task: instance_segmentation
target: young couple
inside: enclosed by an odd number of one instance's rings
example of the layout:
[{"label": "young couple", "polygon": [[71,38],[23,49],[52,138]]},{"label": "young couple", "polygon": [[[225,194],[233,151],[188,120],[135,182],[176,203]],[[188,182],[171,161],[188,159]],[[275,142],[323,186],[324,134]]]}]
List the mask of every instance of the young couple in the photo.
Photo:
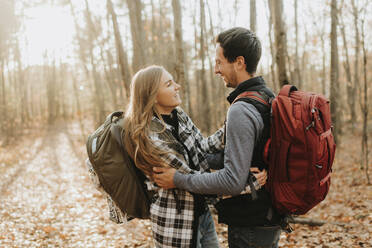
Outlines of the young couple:
[{"label": "young couple", "polygon": [[[262,78],[255,75],[257,66],[261,55],[261,44],[255,34],[244,28],[233,28],[220,33],[217,38],[215,73],[222,77],[227,87],[236,88],[226,99],[233,105],[228,109],[226,127],[218,130],[208,138],[204,138],[187,114],[179,106],[181,102],[179,94],[180,87],[162,66],[150,66],[137,72],[131,83],[130,103],[126,113],[124,145],[137,167],[143,171],[149,180],[149,186],[157,189],[150,208],[153,236],[156,247],[219,247],[213,220],[207,205],[208,198],[212,195],[225,196],[219,203],[219,221],[228,225],[228,239],[229,247],[277,247],[281,230],[274,212],[270,207],[269,201],[258,208],[251,208],[253,193],[259,196],[263,194],[260,186],[264,184],[267,176],[266,172],[250,166],[263,164],[262,158],[258,153],[264,130],[264,120],[254,105],[245,101],[234,101],[239,94],[245,91],[265,91],[269,96],[273,96]],[[216,153],[224,150],[223,168],[208,174],[209,168],[207,154]],[[222,141],[225,134],[225,145]]]}]

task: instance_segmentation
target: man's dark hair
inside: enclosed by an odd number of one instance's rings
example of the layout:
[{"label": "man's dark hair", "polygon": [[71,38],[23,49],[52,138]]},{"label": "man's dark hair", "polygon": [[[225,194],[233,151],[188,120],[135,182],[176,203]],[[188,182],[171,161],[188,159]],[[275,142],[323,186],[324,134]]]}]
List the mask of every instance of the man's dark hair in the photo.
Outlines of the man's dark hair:
[{"label": "man's dark hair", "polygon": [[243,56],[245,61],[246,67],[246,71],[250,74],[256,72],[257,66],[261,56],[261,44],[257,36],[251,31],[245,28],[240,27],[236,27],[227,30],[221,33],[217,36],[216,41],[223,49],[223,54],[227,59],[230,63],[235,62],[238,56]]}]

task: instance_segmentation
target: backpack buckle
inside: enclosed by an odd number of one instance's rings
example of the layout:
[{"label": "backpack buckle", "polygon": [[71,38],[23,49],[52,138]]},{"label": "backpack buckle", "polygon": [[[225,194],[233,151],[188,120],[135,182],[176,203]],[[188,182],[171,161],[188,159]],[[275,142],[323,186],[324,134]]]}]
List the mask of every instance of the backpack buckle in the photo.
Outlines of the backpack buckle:
[{"label": "backpack buckle", "polygon": [[293,232],[294,228],[290,225],[291,220],[293,222],[294,219],[293,218],[291,215],[286,215],[282,220],[280,224],[281,227],[283,231],[287,232],[285,233],[289,233]]},{"label": "backpack buckle", "polygon": [[312,126],[313,128],[315,126],[315,122],[313,121],[309,124],[311,125],[309,125],[305,128],[307,132]]}]

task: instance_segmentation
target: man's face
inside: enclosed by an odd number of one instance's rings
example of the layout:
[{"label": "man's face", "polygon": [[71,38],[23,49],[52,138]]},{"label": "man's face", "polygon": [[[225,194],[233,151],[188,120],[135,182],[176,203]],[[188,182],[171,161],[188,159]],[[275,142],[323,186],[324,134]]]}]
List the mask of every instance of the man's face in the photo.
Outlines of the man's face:
[{"label": "man's face", "polygon": [[214,67],[215,74],[217,74],[221,76],[225,83],[225,86],[235,88],[238,84],[237,79],[236,72],[234,68],[234,62],[232,63],[231,64],[223,54],[223,49],[218,42],[216,46],[215,63],[215,69]]}]

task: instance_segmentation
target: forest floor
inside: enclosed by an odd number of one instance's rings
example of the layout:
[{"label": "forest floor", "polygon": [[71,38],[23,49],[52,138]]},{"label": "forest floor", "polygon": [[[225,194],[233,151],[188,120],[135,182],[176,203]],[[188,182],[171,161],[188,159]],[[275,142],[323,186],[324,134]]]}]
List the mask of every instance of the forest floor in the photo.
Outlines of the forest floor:
[{"label": "forest floor", "polygon": [[[77,123],[59,124],[53,127],[26,135],[13,144],[0,148],[0,247],[144,247],[153,247],[149,221],[133,220],[123,225],[114,224],[108,218],[108,211],[106,202],[99,192],[95,190],[90,180],[84,161],[87,156],[85,150],[85,142]],[[282,233],[279,247],[372,247],[372,186],[367,185],[365,172],[359,169],[358,161],[360,150],[360,139],[358,135],[351,135],[343,138],[343,143],[337,149],[337,155],[333,170],[331,190],[326,199],[303,217],[327,221],[325,225],[318,227],[296,224],[291,234]],[[221,247],[227,247],[227,226],[216,224]]]}]

